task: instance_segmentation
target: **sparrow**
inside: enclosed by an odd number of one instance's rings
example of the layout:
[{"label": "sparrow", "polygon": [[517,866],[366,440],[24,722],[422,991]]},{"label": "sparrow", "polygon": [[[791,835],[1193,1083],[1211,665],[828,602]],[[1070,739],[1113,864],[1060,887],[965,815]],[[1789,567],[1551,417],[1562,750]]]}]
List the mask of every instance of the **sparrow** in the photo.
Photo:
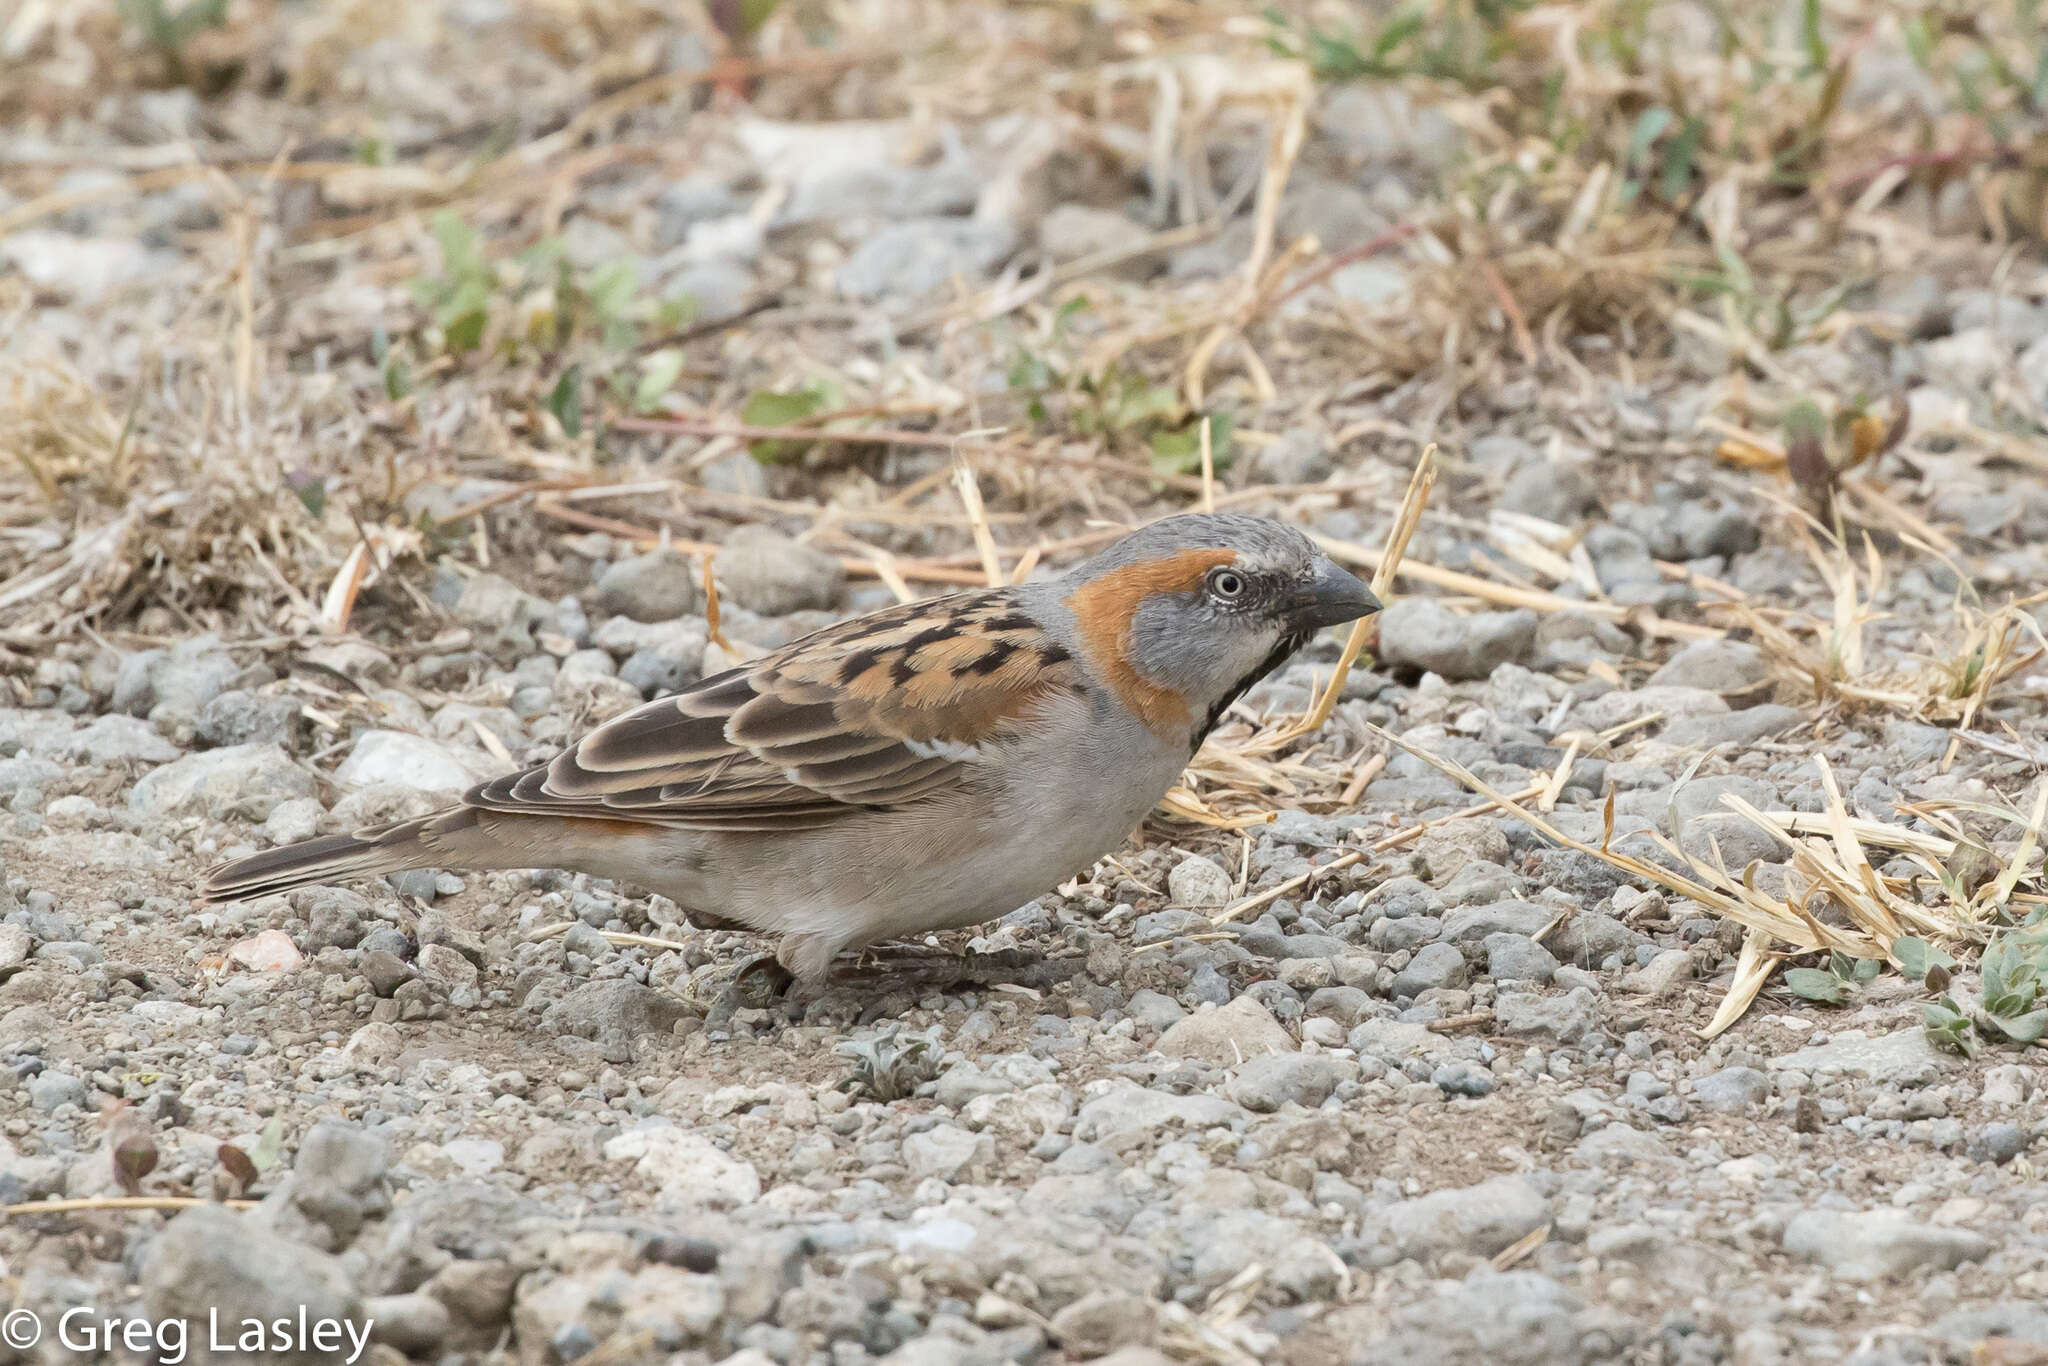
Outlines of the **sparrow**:
[{"label": "sparrow", "polygon": [[917,600],[836,624],[605,722],[548,762],[480,783],[457,805],[423,817],[301,842],[218,865],[205,876],[206,900],[249,898],[311,884],[417,869],[569,869],[659,892],[695,915],[777,937],[776,958],[802,983],[820,983],[837,954],[878,940],[985,922],[1023,905],[1116,848],[1160,800],[1231,704],[1324,628],[1377,612],[1376,596],[1292,526],[1251,515],[1184,514],[1137,529],[1059,578]]}]

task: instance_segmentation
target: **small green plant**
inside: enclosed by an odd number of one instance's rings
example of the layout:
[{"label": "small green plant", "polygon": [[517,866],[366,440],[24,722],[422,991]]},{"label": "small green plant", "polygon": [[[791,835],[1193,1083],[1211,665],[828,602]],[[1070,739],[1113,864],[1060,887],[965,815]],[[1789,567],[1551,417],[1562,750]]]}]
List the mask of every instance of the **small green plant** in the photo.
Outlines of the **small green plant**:
[{"label": "small green plant", "polygon": [[1883,965],[1882,960],[1874,958],[1854,958],[1835,950],[1830,955],[1827,969],[1807,968],[1788,969],[1784,975],[1785,984],[1795,995],[1824,1004],[1841,1005],[1849,1002],[1858,988],[1874,980]]},{"label": "small green plant", "polygon": [[[2048,907],[2041,907],[2020,923],[1998,932],[1986,946],[1979,964],[1975,1003],[1946,992],[1922,1008],[1927,1032],[1932,1041],[1974,1056],[1981,1038],[2022,1045],[2040,1044],[2048,1035]],[[1929,970],[1928,982],[1935,982],[1935,970]]]},{"label": "small green plant", "polygon": [[491,303],[501,284],[500,272],[483,254],[476,230],[446,210],[435,215],[429,227],[442,257],[441,273],[413,281],[412,294],[441,334],[443,346],[451,352],[468,352],[480,346],[490,315]]},{"label": "small green plant", "polygon": [[1113,450],[1143,447],[1155,472],[1182,475],[1200,472],[1202,425],[1208,423],[1211,462],[1215,472],[1226,470],[1233,457],[1234,416],[1220,411],[1196,412],[1183,403],[1174,387],[1154,382],[1123,364],[1114,364],[1096,373],[1069,359],[1069,324],[1087,308],[1085,298],[1076,298],[1059,310],[1042,337],[1016,343],[1005,376],[1011,391],[1025,400],[1026,411],[1034,423],[1101,440]]},{"label": "small green plant", "polygon": [[893,1024],[866,1039],[849,1040],[836,1046],[835,1053],[853,1062],[852,1072],[838,1085],[842,1091],[862,1095],[885,1103],[907,1098],[935,1076],[941,1051],[936,1030],[923,1034],[905,1035]]},{"label": "small green plant", "polygon": [[[163,60],[169,79],[175,84],[187,84],[191,79],[187,50],[188,44],[200,33],[225,27],[228,19],[228,0],[191,0],[175,9],[165,0],[118,0],[118,10],[122,18]],[[208,86],[223,77],[231,78],[231,72],[206,72]]]},{"label": "small green plant", "polygon": [[1495,65],[1517,45],[1509,27],[1516,17],[1535,7],[1535,0],[1454,0],[1447,4],[1410,3],[1395,8],[1377,23],[1361,31],[1344,32],[1295,21],[1274,7],[1266,9],[1268,47],[1276,53],[1306,61],[1319,81],[1375,80],[1417,76],[1479,88],[1495,84]]},{"label": "small green plant", "polygon": [[[741,410],[741,421],[749,426],[786,427],[804,424],[843,405],[837,386],[824,381],[813,381],[800,388],[789,390],[760,389],[749,394]],[[789,464],[800,459],[813,443],[799,439],[769,437],[749,441],[749,453],[756,461],[765,465]]]},{"label": "small green plant", "polygon": [[[412,292],[446,352],[463,355],[489,345],[509,357],[529,348],[555,352],[584,341],[611,352],[631,349],[650,333],[670,332],[690,318],[695,308],[687,298],[651,299],[641,291],[639,263],[628,258],[581,270],[570,264],[561,240],[551,237],[508,259],[491,259],[475,229],[445,210],[434,217],[429,228],[441,255],[441,269],[412,281]],[[641,367],[642,374],[659,372],[666,360]],[[667,379],[671,385],[682,369],[678,360]]]}]

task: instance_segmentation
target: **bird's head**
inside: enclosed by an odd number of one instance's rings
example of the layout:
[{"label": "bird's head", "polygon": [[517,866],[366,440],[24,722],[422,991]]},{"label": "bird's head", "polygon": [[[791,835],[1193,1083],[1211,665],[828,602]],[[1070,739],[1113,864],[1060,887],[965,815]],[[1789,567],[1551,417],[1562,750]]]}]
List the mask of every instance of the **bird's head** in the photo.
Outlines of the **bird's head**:
[{"label": "bird's head", "polygon": [[1161,520],[1131,533],[1064,576],[1063,600],[1074,614],[1083,646],[1130,708],[1156,732],[1187,725],[1196,744],[1234,700],[1308,641],[1319,629],[1375,613],[1381,605],[1368,586],[1334,562],[1301,531],[1276,520],[1242,515],[1188,514]]}]

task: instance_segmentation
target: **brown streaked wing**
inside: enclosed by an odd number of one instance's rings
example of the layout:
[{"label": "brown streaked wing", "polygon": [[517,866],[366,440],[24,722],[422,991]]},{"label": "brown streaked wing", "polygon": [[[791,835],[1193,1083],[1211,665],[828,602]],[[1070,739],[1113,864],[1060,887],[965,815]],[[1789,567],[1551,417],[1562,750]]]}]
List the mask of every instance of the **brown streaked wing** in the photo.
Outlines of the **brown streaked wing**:
[{"label": "brown streaked wing", "polygon": [[818,826],[856,810],[908,803],[957,783],[974,770],[980,742],[999,737],[1014,720],[1047,694],[1083,686],[1073,657],[1023,613],[1013,590],[983,590],[899,607],[827,628],[755,661],[628,712],[601,726],[547,764],[485,782],[467,796],[470,804],[498,811],[631,820],[680,828],[785,830]]}]

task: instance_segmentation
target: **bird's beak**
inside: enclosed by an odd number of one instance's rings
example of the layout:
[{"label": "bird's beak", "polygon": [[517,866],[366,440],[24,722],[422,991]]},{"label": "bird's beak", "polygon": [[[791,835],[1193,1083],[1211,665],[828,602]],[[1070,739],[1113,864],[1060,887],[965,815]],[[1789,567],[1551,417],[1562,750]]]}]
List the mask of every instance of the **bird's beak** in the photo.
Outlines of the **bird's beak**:
[{"label": "bird's beak", "polygon": [[1290,605],[1290,617],[1303,629],[1317,629],[1350,621],[1379,611],[1382,605],[1365,583],[1326,557],[1320,557],[1314,574],[1300,589]]}]

